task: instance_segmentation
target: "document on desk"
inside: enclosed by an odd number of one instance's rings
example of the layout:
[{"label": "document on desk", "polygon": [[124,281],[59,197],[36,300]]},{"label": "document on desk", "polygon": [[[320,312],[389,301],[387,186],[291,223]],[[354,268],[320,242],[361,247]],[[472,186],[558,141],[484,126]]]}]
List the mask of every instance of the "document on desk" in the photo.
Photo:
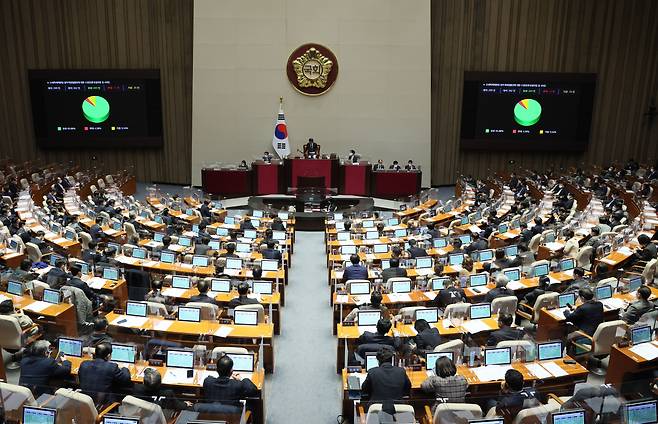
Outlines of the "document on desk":
[{"label": "document on desk", "polygon": [[160,262],[154,261],[144,261],[142,264],[142,266],[149,267],[155,267]]},{"label": "document on desk", "polygon": [[479,234],[482,230],[476,225],[472,225],[468,228],[471,233],[477,233]]},{"label": "document on desk", "polygon": [[529,372],[534,375],[536,378],[543,379],[551,377],[552,374],[540,365],[542,364],[534,363],[530,363],[525,365]]},{"label": "document on desk", "polygon": [[481,320],[469,320],[462,323],[462,328],[466,331],[471,334],[475,334],[483,331],[487,331],[491,329],[488,325]]},{"label": "document on desk", "polygon": [[342,304],[347,303],[349,300],[349,296],[347,295],[336,295],[336,299],[335,303]]},{"label": "document on desk", "polygon": [[450,266],[454,271],[459,272],[463,269],[461,265],[457,264],[453,265],[450,265]]},{"label": "document on desk", "polygon": [[146,322],[148,321],[149,317],[140,317],[123,315],[116,318],[112,321],[112,325],[115,325],[123,327],[135,328],[139,328],[143,327]]},{"label": "document on desk", "polygon": [[176,288],[170,288],[172,287],[162,290],[162,294],[169,297],[176,297],[178,298],[183,296],[186,291],[186,289]]},{"label": "document on desk", "polygon": [[549,275],[549,283],[550,285],[559,284],[561,283],[561,281]]},{"label": "document on desk", "polygon": [[69,241],[69,240],[63,237],[61,237],[51,240],[53,243],[58,244],[67,243],[65,242]]},{"label": "document on desk", "polygon": [[[625,255],[631,255],[633,252],[630,248],[626,246],[623,246],[616,251],[618,252]],[[636,239],[635,241],[637,241]]]},{"label": "document on desk", "polygon": [[607,258],[603,258],[599,260],[610,265],[616,265],[617,262],[611,259]]},{"label": "document on desk", "polygon": [[116,259],[120,262],[122,262],[127,263],[133,265],[139,262],[140,260],[141,259],[125,256],[121,257]]},{"label": "document on desk", "polygon": [[93,289],[98,290],[102,289],[105,286],[106,280],[102,278],[98,277],[92,277],[86,281],[87,285]]},{"label": "document on desk", "polygon": [[166,331],[170,328],[174,321],[170,320],[159,320],[154,324],[153,329],[156,331],[162,331],[162,332]]},{"label": "document on desk", "polygon": [[335,279],[341,280],[343,277],[343,271],[334,271],[334,275]]},{"label": "document on desk", "polygon": [[352,299],[353,298],[356,305],[360,305],[367,304],[370,300],[370,296],[368,295],[352,295]]},{"label": "document on desk", "polygon": [[416,269],[416,274],[420,276],[426,276],[430,275],[434,273],[434,270],[431,268],[422,268],[420,269]]},{"label": "document on desk", "polygon": [[658,348],[652,343],[641,343],[643,344],[636,345],[630,348],[629,350],[647,360],[652,360],[658,357]]},{"label": "document on desk", "polygon": [[237,277],[240,273],[242,271],[238,269],[227,269],[225,268],[224,270],[224,274],[235,277],[236,275]]},{"label": "document on desk", "polygon": [[368,331],[376,334],[377,328],[376,326],[358,326],[359,335],[361,335],[365,332]]},{"label": "document on desk", "polygon": [[187,369],[175,369],[169,368],[165,373],[162,380],[162,384],[183,384],[188,385],[193,384],[194,380],[194,375],[190,378],[187,377]]},{"label": "document on desk", "polygon": [[511,290],[517,290],[526,288],[526,286],[524,284],[517,280],[513,281],[510,281],[508,282],[506,287]]},{"label": "document on desk", "polygon": [[567,372],[555,362],[546,362],[541,365],[549,372],[550,372],[553,377],[560,377],[568,375],[568,372]]},{"label": "document on desk", "polygon": [[556,251],[564,248],[564,244],[557,242],[550,242],[544,244],[545,247],[552,251]]},{"label": "document on desk", "polygon": [[220,326],[218,330],[214,333],[214,335],[221,338],[225,338],[232,332],[233,328],[228,326]]},{"label": "document on desk", "polygon": [[262,301],[262,297],[260,293],[249,293],[247,296],[248,298],[255,299],[260,303]]},{"label": "document on desk", "polygon": [[394,303],[409,302],[411,301],[411,296],[407,293],[389,293],[388,296],[390,301]]},{"label": "document on desk", "polygon": [[488,365],[490,366],[485,366],[471,369],[481,382],[486,382],[490,381],[503,380],[507,371],[513,367],[506,365]]},{"label": "document on desk", "polygon": [[23,308],[23,309],[34,312],[41,312],[53,304],[49,304],[51,303],[40,301],[35,301],[30,304],[24,307]]},{"label": "document on desk", "polygon": [[181,268],[187,269],[191,269],[195,266],[193,264],[183,263],[179,265],[181,266]]},{"label": "document on desk", "polygon": [[437,296],[438,294],[438,292],[432,291],[427,291],[429,292],[424,292],[424,294],[428,299],[433,301]]},{"label": "document on desk", "polygon": [[11,298],[4,295],[0,295],[0,303],[5,301],[8,300],[12,300]]},{"label": "document on desk", "polygon": [[614,298],[607,298],[609,299],[605,299],[601,300],[601,301],[605,307],[606,306],[610,309],[614,310],[615,309],[620,309],[624,307],[624,302],[622,299]]},{"label": "document on desk", "polygon": [[565,308],[560,308],[556,309],[548,310],[549,313],[559,320],[564,320],[566,319],[564,313],[568,308],[564,307]]}]

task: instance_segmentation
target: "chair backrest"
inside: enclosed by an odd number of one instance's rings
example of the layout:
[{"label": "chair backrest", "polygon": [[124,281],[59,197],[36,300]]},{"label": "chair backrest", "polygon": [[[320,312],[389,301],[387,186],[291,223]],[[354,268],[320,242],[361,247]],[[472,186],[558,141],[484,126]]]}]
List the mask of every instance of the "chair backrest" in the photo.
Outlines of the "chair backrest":
[{"label": "chair backrest", "polygon": [[610,277],[602,280],[597,283],[597,287],[600,287],[606,285],[611,285],[614,291],[617,287],[619,282],[617,278],[615,277]]},{"label": "chair backrest", "polygon": [[617,342],[617,332],[619,329],[623,329],[624,335],[628,325],[622,320],[617,320],[600,323],[592,337],[593,339],[592,355],[605,355],[610,353],[611,345]]},{"label": "chair backrest", "polygon": [[404,307],[400,309],[398,315],[402,318],[409,318],[413,319],[415,314],[415,311],[421,309],[426,309],[426,307],[424,306],[413,306],[411,307]]},{"label": "chair backrest", "polygon": [[658,260],[656,259],[650,259],[652,260],[648,261],[644,268],[642,272],[642,276],[647,285],[653,283],[655,276]]},{"label": "chair backrest", "polygon": [[533,236],[529,242],[528,247],[529,250],[536,254],[537,253],[542,235],[541,234],[537,234]]},{"label": "chair backrest", "polygon": [[213,349],[211,353],[211,359],[216,360],[224,354],[245,354],[249,353],[248,349],[242,347],[224,346],[218,346]]},{"label": "chair backrest", "polygon": [[439,352],[450,351],[454,352],[454,357],[456,358],[461,355],[462,355],[463,351],[464,345],[463,341],[459,339],[454,339],[456,340],[451,340],[447,342],[437,345],[434,349],[435,352]]},{"label": "chair backrest", "polygon": [[46,283],[38,280],[33,280],[32,283],[33,287],[32,291],[32,295],[34,299],[42,299],[44,290],[51,287]]},{"label": "chair backrest", "polygon": [[532,262],[531,267],[532,272],[533,270],[533,276],[534,274],[534,270],[536,266],[543,265],[549,265],[550,268],[550,262],[547,260],[540,260]]},{"label": "chair backrest", "polygon": [[499,297],[494,299],[491,304],[491,308],[492,314],[498,314],[505,313],[514,315],[517,308],[518,297],[511,295],[513,296],[507,296]]},{"label": "chair backrest", "polygon": [[36,244],[29,242],[25,243],[26,248],[26,252],[29,259],[33,262],[37,262],[41,261],[42,256],[43,256],[39,248]]},{"label": "chair backrest", "polygon": [[22,420],[22,414],[23,406],[36,406],[37,404],[33,395],[30,389],[26,387],[0,382],[0,397],[2,400],[4,408],[4,418],[7,422],[12,421],[18,422]]},{"label": "chair backrest", "polygon": [[123,223],[123,227],[126,233],[129,238],[135,237],[137,236],[137,232],[133,224],[128,222]]},{"label": "chair backrest", "polygon": [[60,388],[54,394],[63,401],[58,403],[58,422],[66,423],[71,422],[74,418],[76,423],[92,423],[96,421],[98,414],[93,399],[88,395],[66,388]]},{"label": "chair backrest", "polygon": [[367,411],[366,420],[366,424],[375,424],[393,422],[403,424],[407,423],[412,424],[416,422],[415,419],[414,410],[413,406],[404,404],[394,404],[395,412],[395,416],[393,420],[391,417],[384,418],[383,414],[389,415],[382,411],[382,404],[378,403],[376,404],[371,404]]},{"label": "chair backrest", "polygon": [[167,424],[166,420],[160,405],[137,398],[131,395],[124,397],[119,408],[120,414],[124,416],[135,416],[140,418],[140,424]]},{"label": "chair backrest", "polygon": [[201,320],[216,320],[219,315],[219,307],[213,304],[205,302],[187,302],[186,306],[201,308]]},{"label": "chair backrest", "polygon": [[245,305],[241,305],[236,307],[235,310],[256,310],[258,313],[258,322],[260,323],[264,323],[265,321],[264,307],[260,304],[249,304]]},{"label": "chair backrest", "polygon": [[523,350],[526,354],[525,358],[528,361],[534,359],[535,355],[535,343],[530,340],[507,340],[505,341],[501,341],[497,343],[496,348],[509,347],[511,348],[512,353]]},{"label": "chair backrest", "polygon": [[148,314],[151,315],[161,316],[165,316],[168,315],[168,312],[165,305],[161,303],[147,301]]},{"label": "chair backrest", "polygon": [[0,315],[0,340],[2,340],[1,348],[10,349],[20,349],[22,346],[22,331],[18,319],[12,316],[6,315]]},{"label": "chair backrest", "polygon": [[437,405],[434,413],[433,422],[435,424],[466,422],[470,419],[482,418],[482,410],[478,405],[465,403],[441,403]]},{"label": "chair backrest", "polygon": [[98,179],[97,181],[98,187],[103,188],[103,189],[106,188],[106,187],[105,183],[103,179]]},{"label": "chair backrest", "polygon": [[593,246],[583,246],[579,251],[576,257],[576,261],[578,266],[584,268],[590,268],[591,264],[591,259],[593,250]]},{"label": "chair backrest", "polygon": [[547,308],[551,306],[556,305],[559,294],[556,292],[552,292],[548,293],[545,293],[537,297],[534,307],[534,315],[532,321],[533,323],[537,323],[539,321],[540,311],[543,308]]},{"label": "chair backrest", "polygon": [[443,318],[458,316],[462,315],[460,316],[467,317],[470,306],[470,303],[461,302],[455,303],[449,305],[448,304],[443,313]]},{"label": "chair backrest", "polygon": [[114,185],[114,181],[113,176],[108,174],[109,175],[106,175],[105,179],[107,183],[112,185],[113,183]]},{"label": "chair backrest", "polygon": [[89,244],[92,240],[92,238],[90,234],[86,232],[80,232],[79,235],[80,242],[82,246],[83,249],[87,249],[89,248]]},{"label": "chair backrest", "polygon": [[529,424],[546,423],[549,414],[560,410],[560,404],[556,402],[551,402],[547,404],[520,410],[512,422],[514,424]]},{"label": "chair backrest", "polygon": [[[390,277],[386,283],[386,286],[387,290],[392,291],[392,289],[395,283],[404,282],[411,282],[411,279],[407,277]],[[413,284],[410,285],[413,287]]]}]

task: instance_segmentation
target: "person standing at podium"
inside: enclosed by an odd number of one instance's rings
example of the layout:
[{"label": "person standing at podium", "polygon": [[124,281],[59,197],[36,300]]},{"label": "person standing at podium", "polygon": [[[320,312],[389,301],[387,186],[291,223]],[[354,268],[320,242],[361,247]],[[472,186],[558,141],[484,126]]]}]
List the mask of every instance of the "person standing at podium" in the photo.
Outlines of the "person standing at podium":
[{"label": "person standing at podium", "polygon": [[305,146],[305,153],[307,158],[317,158],[319,153],[319,144],[315,143],[313,138],[309,138],[309,139]]},{"label": "person standing at podium", "polygon": [[265,151],[262,157],[262,160],[267,163],[271,163],[273,156],[269,151]]}]

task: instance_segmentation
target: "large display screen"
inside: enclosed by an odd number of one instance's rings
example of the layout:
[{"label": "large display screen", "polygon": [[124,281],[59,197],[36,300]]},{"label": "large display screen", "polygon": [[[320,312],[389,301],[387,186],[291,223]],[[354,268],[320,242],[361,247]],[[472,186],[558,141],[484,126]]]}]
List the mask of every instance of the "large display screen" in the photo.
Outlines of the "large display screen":
[{"label": "large display screen", "polygon": [[588,144],[596,79],[595,74],[467,72],[464,79],[461,132],[461,148],[483,150],[511,150],[570,151],[585,150]]},{"label": "large display screen", "polygon": [[111,148],[158,147],[163,143],[160,80],[160,70],[30,70],[29,77],[34,127],[37,144],[43,148],[87,148],[91,149]]}]

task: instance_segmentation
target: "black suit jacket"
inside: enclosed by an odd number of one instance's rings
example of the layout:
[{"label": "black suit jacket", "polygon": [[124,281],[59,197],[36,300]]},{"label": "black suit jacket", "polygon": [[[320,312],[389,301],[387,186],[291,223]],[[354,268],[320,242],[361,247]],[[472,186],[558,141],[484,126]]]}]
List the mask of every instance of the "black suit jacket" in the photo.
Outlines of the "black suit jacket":
[{"label": "black suit jacket", "polygon": [[382,335],[378,333],[374,333],[369,331],[365,331],[357,340],[357,345],[371,344],[386,345],[396,348],[400,346],[400,340],[398,337],[394,337],[386,335]]},{"label": "black suit jacket", "polygon": [[514,292],[513,291],[506,288],[495,288],[491,290],[485,295],[484,301],[488,303],[490,303],[495,299],[499,297],[509,296],[513,296]]},{"label": "black suit jacket", "polygon": [[286,228],[282,222],[281,223],[277,222],[273,222],[271,226],[271,229],[275,231],[285,231],[286,229]]},{"label": "black suit jacket", "polygon": [[604,322],[604,311],[603,304],[598,301],[589,301],[576,308],[573,312],[566,310],[564,313],[566,320],[571,322],[582,331],[588,335],[592,336],[600,323]]},{"label": "black suit jacket", "polygon": [[79,278],[77,277],[73,277],[65,285],[75,287],[83,291],[88,299],[93,302],[97,298],[96,294],[91,287]]},{"label": "black suit jacket", "polygon": [[408,251],[409,251],[410,255],[412,258],[428,256],[427,252],[425,249],[415,246],[411,246]]},{"label": "black suit jacket", "polygon": [[407,275],[406,269],[405,269],[398,267],[390,267],[382,271],[382,276],[384,284],[385,283],[391,278],[396,277],[406,277]]},{"label": "black suit jacket", "polygon": [[454,287],[451,287],[446,289],[440,290],[439,293],[435,299],[436,306],[440,308],[444,308],[448,305],[465,301],[466,297],[462,289]]},{"label": "black suit jacket", "polygon": [[440,335],[438,329],[433,327],[420,332],[416,335],[414,339],[416,343],[417,349],[422,350],[433,350],[437,346],[443,342],[443,340]]},{"label": "black suit jacket", "polygon": [[21,361],[21,370],[20,374],[19,385],[30,388],[35,398],[37,398],[44,393],[53,393],[50,383],[50,378],[64,378],[69,376],[71,371],[71,361],[64,361],[60,364],[50,357],[24,356]]},{"label": "black suit jacket", "polygon": [[637,252],[637,255],[640,260],[646,261],[650,261],[651,259],[655,259],[657,256],[657,249],[655,244],[651,243],[649,243],[649,244]]},{"label": "black suit jacket", "polygon": [[506,327],[495,331],[491,333],[487,341],[487,346],[496,346],[499,342],[504,341],[519,340],[523,338],[524,334],[523,330],[510,327]]},{"label": "black suit jacket", "polygon": [[237,380],[227,377],[216,377],[208,376],[203,382],[203,391],[205,400],[209,402],[219,402],[223,404],[238,404],[238,401],[250,397],[254,397],[258,395],[258,389],[249,379]]},{"label": "black suit jacket", "polygon": [[361,279],[368,279],[368,270],[364,266],[360,265],[352,265],[345,268],[342,281],[347,282],[348,280]]},{"label": "black suit jacket", "polygon": [[106,361],[102,359],[96,359],[89,361],[84,361],[80,366],[78,375],[79,375],[80,388],[84,394],[91,396],[97,404],[104,402],[108,399],[116,388],[129,386],[131,382],[130,371],[126,368],[119,368],[116,363]]},{"label": "black suit jacket", "polygon": [[211,211],[210,207],[204,204],[202,204],[199,209],[202,217],[211,217]]},{"label": "black suit jacket", "polygon": [[215,299],[211,297],[206,294],[199,294],[197,295],[191,296],[189,302],[203,302],[217,305],[217,303]]},{"label": "black suit jacket", "polygon": [[269,249],[265,249],[261,252],[264,259],[275,259],[281,262],[282,258],[282,254],[279,250],[275,249],[271,249],[267,248]]},{"label": "black suit jacket", "polygon": [[369,371],[365,380],[362,386],[362,395],[372,401],[390,401],[399,400],[406,396],[409,396],[411,388],[411,383],[404,368],[399,367],[386,363],[374,368]]}]

